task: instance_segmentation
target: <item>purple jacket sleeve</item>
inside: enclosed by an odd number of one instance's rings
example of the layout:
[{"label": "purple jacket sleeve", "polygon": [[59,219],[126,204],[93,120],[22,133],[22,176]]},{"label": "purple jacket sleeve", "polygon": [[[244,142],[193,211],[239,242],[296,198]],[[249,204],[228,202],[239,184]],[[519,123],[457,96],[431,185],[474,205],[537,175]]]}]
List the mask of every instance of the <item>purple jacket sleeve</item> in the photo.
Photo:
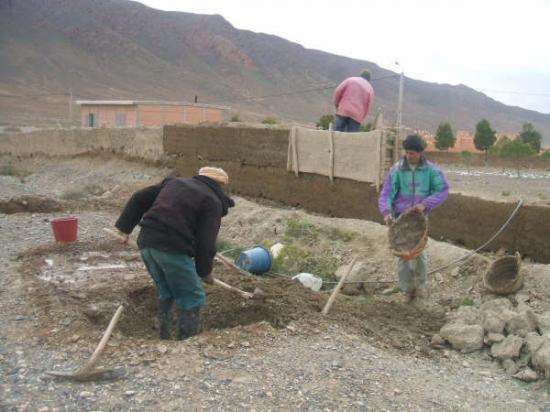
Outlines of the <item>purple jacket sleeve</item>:
[{"label": "purple jacket sleeve", "polygon": [[383,217],[386,216],[392,212],[392,203],[393,199],[392,186],[392,173],[395,168],[391,167],[385,179],[379,196],[378,203],[379,210]]},{"label": "purple jacket sleeve", "polygon": [[432,168],[430,171],[430,185],[432,189],[430,194],[427,198],[422,201],[425,207],[425,213],[427,213],[438,206],[442,204],[448,196],[449,190],[449,186],[447,181],[442,171],[436,168]]}]

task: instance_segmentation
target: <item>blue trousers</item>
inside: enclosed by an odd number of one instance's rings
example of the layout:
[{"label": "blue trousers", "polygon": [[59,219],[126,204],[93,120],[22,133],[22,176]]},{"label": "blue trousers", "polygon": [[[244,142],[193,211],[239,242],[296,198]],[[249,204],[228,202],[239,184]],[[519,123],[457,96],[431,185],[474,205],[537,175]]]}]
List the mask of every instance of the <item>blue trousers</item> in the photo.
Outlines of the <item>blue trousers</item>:
[{"label": "blue trousers", "polygon": [[417,289],[423,289],[426,287],[427,277],[427,256],[424,249],[416,259],[406,260],[398,258],[398,273],[400,290],[405,293],[409,293]]},{"label": "blue trousers", "polygon": [[188,310],[202,306],[205,302],[205,293],[198,275],[192,257],[182,254],[164,252],[153,248],[148,247],[141,249],[141,255],[146,267],[156,286],[160,300],[174,299],[176,303],[184,310]]},{"label": "blue trousers", "polygon": [[336,115],[335,126],[335,131],[346,132],[358,132],[360,128],[360,123],[349,117],[344,116]]}]

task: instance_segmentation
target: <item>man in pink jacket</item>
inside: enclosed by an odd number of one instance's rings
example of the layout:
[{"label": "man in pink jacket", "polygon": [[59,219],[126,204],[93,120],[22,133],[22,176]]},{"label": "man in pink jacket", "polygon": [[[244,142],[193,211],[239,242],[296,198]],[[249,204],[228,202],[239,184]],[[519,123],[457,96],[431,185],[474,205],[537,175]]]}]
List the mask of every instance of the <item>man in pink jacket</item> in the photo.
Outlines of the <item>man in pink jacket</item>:
[{"label": "man in pink jacket", "polygon": [[358,132],[362,121],[368,114],[374,93],[373,89],[369,82],[371,76],[369,70],[364,70],[360,77],[350,77],[344,80],[335,90],[333,96],[333,102],[336,108],[336,118],[335,131]]}]

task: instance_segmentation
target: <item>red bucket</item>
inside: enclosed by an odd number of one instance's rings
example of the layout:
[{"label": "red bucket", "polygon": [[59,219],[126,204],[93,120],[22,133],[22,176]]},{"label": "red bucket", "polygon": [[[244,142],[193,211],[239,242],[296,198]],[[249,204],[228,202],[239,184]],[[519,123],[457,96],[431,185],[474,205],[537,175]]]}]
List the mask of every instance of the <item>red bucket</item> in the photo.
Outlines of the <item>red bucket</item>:
[{"label": "red bucket", "polygon": [[76,217],[64,217],[62,218],[55,218],[50,221],[55,239],[58,242],[73,242],[77,240],[78,218]]}]

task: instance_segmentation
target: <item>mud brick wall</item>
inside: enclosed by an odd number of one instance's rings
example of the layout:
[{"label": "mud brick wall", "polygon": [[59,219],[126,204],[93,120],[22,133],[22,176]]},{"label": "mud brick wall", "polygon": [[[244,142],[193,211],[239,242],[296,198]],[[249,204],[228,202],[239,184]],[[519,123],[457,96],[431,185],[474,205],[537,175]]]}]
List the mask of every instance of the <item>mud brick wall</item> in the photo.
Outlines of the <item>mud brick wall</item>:
[{"label": "mud brick wall", "polygon": [[156,128],[105,128],[43,129],[30,132],[10,133],[0,133],[0,154],[8,154],[14,156],[33,156],[38,155],[61,156],[69,156],[98,151],[105,151],[148,160],[160,160],[164,155],[162,144],[162,128]]},{"label": "mud brick wall", "polygon": [[[335,217],[356,218],[382,222],[377,207],[377,191],[372,185],[345,179],[335,179],[332,184],[327,177],[310,174],[302,174],[298,177],[286,170],[289,130],[273,128],[166,126],[164,130],[164,148],[167,154],[176,156],[176,168],[180,175],[191,175],[204,165],[213,165],[224,168],[230,176],[229,192],[247,197],[264,198],[290,206],[301,207],[309,211]],[[472,249],[477,248],[495,234],[515,208],[516,204],[495,202],[452,193],[444,205],[430,213],[430,236],[436,239],[449,240]],[[544,263],[550,262],[550,207],[524,206],[504,232],[491,243],[489,250],[505,249],[510,252],[519,251],[522,255]]]}]

